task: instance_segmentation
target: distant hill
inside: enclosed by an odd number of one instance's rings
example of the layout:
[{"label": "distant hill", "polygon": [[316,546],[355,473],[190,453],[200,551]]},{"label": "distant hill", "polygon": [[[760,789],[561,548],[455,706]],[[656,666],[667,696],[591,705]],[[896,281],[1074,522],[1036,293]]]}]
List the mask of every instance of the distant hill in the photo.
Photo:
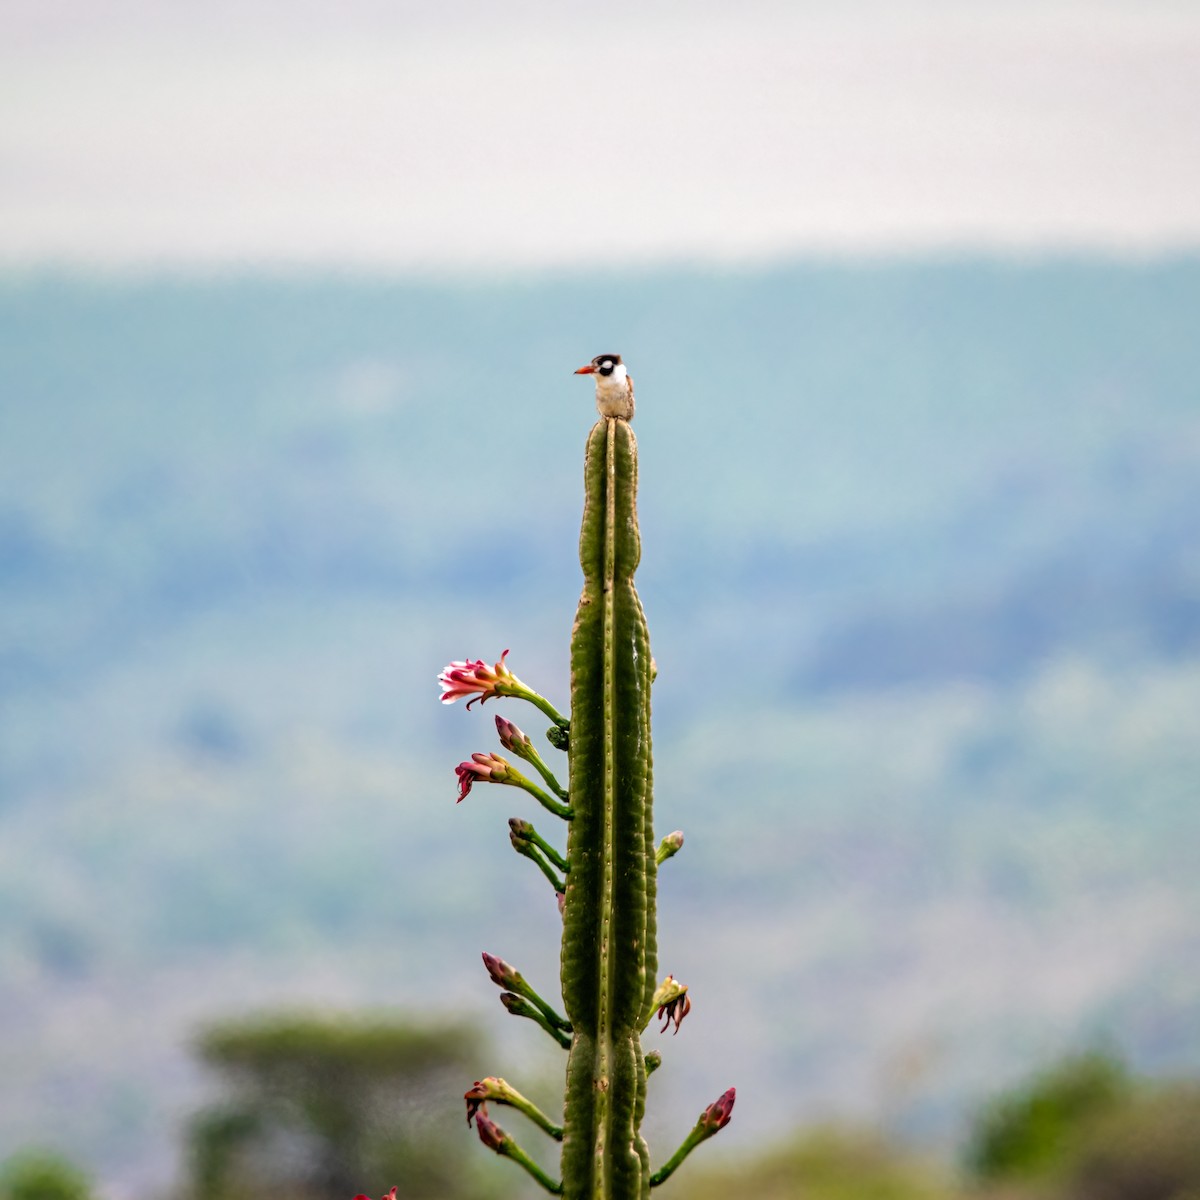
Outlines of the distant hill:
[{"label": "distant hill", "polygon": [[1200,886],[1191,860],[1200,818],[1200,259],[1097,261],[812,263],[721,276],[694,271],[441,283],[328,276],[110,279],[43,275],[0,279],[0,1024],[10,1032],[0,1155],[23,1140],[52,1140],[132,1185],[168,1170],[171,1127],[198,1092],[183,1042],[196,1022],[258,1002],[383,1003],[493,1011],[477,952],[488,947],[552,979],[557,917],[537,878],[507,848],[504,819],[521,805],[487,787],[454,806],[453,763],[492,742],[490,716],[439,707],[433,677],[450,657],[500,655],[553,696],[565,696],[583,438],[594,417],[589,386],[570,372],[602,349],[623,352],[637,381],[644,561],[639,580],[661,673],[655,692],[659,825],[689,838],[662,876],[664,967],[690,982],[696,1007],[655,1082],[654,1119],[682,1133],[700,1096],[737,1084],[743,1138],[831,1109],[869,1115],[917,1138],[953,1139],[968,1101],[1017,1075],[1041,1052],[1107,1036],[1152,1071],[1200,1065]]}]

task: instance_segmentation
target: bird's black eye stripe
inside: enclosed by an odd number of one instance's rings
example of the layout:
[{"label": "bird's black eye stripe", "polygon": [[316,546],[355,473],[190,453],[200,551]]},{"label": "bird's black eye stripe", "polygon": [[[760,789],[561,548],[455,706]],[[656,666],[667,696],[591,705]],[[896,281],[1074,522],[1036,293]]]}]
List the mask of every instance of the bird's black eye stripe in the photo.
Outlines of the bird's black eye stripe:
[{"label": "bird's black eye stripe", "polygon": [[606,376],[612,374],[615,368],[616,363],[620,361],[619,356],[613,355],[600,355],[593,360],[599,373]]}]

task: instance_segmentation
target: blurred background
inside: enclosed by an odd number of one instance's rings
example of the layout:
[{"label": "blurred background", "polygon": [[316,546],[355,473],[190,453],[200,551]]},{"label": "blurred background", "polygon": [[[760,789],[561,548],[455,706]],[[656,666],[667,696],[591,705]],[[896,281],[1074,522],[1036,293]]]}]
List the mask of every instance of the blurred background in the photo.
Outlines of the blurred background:
[{"label": "blurred background", "polygon": [[[475,1078],[498,1073],[556,1106],[559,1052],[504,1017],[478,953],[498,953],[552,992],[560,921],[544,880],[507,847],[507,817],[535,815],[509,790],[478,788],[457,807],[453,765],[494,742],[491,713],[439,706],[435,676],[450,658],[497,659],[565,705],[583,442],[594,417],[591,385],[570,373],[598,352],[622,352],[637,382],[644,598],[655,652],[656,824],[688,839],[660,876],[661,967],[689,984],[694,1007],[653,1080],[647,1131],[660,1162],[726,1086],[739,1088],[734,1123],[662,1190],[682,1196],[945,1196],[958,1187],[1153,1200],[1199,1186],[1200,880],[1200,11],[1182,0],[848,3],[383,3],[10,0],[0,10],[0,1194],[18,1199],[294,1196],[523,1196],[523,1180],[472,1142],[457,1097]],[[1155,1161],[1112,1192],[1114,1128]]]}]

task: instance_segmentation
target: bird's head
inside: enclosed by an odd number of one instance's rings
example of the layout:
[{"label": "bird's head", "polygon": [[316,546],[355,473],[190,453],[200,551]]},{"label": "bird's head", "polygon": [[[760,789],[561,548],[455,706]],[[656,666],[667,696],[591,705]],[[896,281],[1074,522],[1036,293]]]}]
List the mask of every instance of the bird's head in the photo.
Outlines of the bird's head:
[{"label": "bird's head", "polygon": [[592,359],[590,363],[576,370],[576,374],[596,375],[602,380],[608,380],[614,378],[624,378],[626,374],[626,369],[619,354],[601,354]]}]

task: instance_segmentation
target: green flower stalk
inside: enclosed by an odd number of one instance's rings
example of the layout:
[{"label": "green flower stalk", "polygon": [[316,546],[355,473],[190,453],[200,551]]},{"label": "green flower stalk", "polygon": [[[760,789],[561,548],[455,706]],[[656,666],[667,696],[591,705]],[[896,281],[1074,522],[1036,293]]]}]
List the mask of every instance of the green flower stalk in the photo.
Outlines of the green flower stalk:
[{"label": "green flower stalk", "polygon": [[504,1080],[496,1077],[488,1077],[481,1081],[477,1081],[464,1095],[467,1108],[467,1122],[469,1126],[473,1118],[481,1109],[486,1113],[486,1102],[511,1106],[521,1112],[557,1141],[562,1141],[563,1129],[555,1124],[535,1105]]},{"label": "green flower stalk", "polygon": [[[503,749],[533,765],[549,793],[523,776],[500,755],[477,753],[457,767],[461,801],[476,781],[520,786],[566,823],[566,854],[562,854],[518,817],[510,821],[510,840],[517,851],[535,862],[555,887],[563,919],[560,965],[564,1018],[501,959],[485,954],[483,959],[508,1011],[533,1020],[568,1050],[563,1122],[560,1128],[494,1076],[477,1083],[465,1096],[482,1142],[500,1154],[514,1159],[549,1191],[572,1200],[646,1200],[652,1187],[669,1176],[692,1148],[728,1123],[734,1096],[732,1088],[706,1110],[680,1150],[654,1175],[641,1130],[648,1074],[662,1062],[658,1051],[644,1056],[639,1037],[655,1015],[678,1030],[691,1005],[688,989],[669,976],[657,987],[656,868],[684,845],[682,832],[671,833],[656,847],[653,828],[651,715],[650,689],[655,673],[645,616],[633,579],[642,553],[636,511],[637,443],[629,423],[633,413],[632,383],[618,355],[600,355],[578,373],[594,375],[601,418],[589,433],[584,466],[585,498],[579,548],[584,583],[571,636],[571,706],[569,719],[506,668],[507,649],[493,668],[480,659],[451,662],[439,676],[443,703],[470,696],[467,706],[503,696],[526,700],[551,719],[547,743],[568,753],[568,783],[564,789],[525,733],[505,718],[495,720]],[[553,1181],[485,1114],[488,1100],[518,1107],[561,1144],[561,1181]]]}]

